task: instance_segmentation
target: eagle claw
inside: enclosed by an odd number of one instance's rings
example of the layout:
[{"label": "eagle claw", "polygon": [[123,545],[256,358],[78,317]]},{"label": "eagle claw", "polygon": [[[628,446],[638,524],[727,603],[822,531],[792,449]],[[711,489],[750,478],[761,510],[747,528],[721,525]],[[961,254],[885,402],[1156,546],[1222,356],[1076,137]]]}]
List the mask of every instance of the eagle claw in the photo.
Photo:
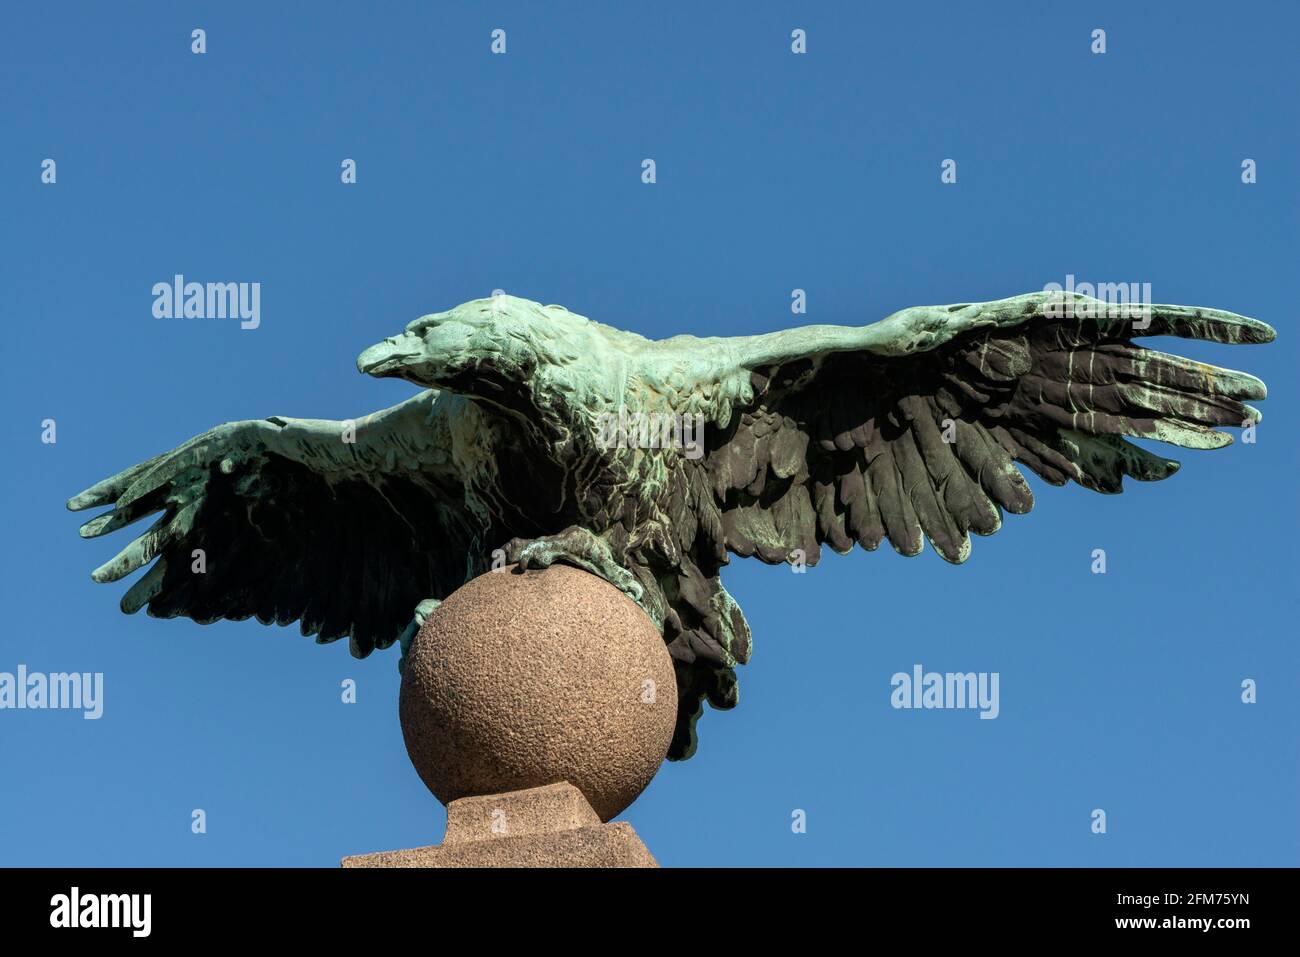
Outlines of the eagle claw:
[{"label": "eagle claw", "polygon": [[404,672],[405,661],[412,641],[429,616],[442,604],[441,600],[431,598],[420,602],[414,611],[412,621],[408,624],[399,637],[400,655],[398,666],[399,673]]},{"label": "eagle claw", "polygon": [[618,562],[609,544],[588,529],[578,526],[571,526],[558,534],[531,539],[513,538],[503,549],[507,564],[515,564],[522,570],[543,569],[557,563],[567,564],[587,571],[600,577],[622,591],[640,605],[645,590],[633,573]]}]

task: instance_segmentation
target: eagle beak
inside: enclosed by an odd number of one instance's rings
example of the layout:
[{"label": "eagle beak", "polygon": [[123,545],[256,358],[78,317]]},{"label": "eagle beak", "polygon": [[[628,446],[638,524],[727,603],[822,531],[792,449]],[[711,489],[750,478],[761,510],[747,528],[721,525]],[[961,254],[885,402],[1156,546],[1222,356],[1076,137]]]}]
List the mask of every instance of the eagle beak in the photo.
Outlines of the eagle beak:
[{"label": "eagle beak", "polygon": [[357,367],[360,372],[372,375],[383,376],[391,373],[399,368],[408,360],[419,354],[403,336],[389,339],[368,348],[357,358]]}]

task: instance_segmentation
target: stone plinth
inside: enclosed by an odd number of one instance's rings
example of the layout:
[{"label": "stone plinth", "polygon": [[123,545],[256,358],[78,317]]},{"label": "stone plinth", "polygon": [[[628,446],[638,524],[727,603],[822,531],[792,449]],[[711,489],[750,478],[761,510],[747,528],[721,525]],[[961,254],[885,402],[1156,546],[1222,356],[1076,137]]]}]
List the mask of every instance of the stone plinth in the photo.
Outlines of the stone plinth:
[{"label": "stone plinth", "polygon": [[599,815],[578,789],[565,782],[524,790],[452,800],[448,805],[447,831],[441,845],[352,856],[342,859],[342,867],[658,867],[657,863],[627,822],[602,823]]}]

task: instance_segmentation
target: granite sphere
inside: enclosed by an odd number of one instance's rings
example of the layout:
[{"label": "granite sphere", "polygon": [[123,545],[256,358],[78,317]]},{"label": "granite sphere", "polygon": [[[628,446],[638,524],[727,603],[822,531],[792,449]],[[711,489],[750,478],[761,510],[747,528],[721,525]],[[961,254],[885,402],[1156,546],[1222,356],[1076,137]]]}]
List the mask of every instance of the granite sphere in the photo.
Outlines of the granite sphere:
[{"label": "granite sphere", "polygon": [[565,564],[521,572],[515,565],[484,574],[462,586],[430,615],[407,651],[398,710],[408,753],[422,780],[443,804],[465,797],[514,791],[567,781],[581,790],[604,822],[619,814],[644,790],[664,760],[675,725],[677,702],[674,668],[663,639],[641,607],[600,577]]}]

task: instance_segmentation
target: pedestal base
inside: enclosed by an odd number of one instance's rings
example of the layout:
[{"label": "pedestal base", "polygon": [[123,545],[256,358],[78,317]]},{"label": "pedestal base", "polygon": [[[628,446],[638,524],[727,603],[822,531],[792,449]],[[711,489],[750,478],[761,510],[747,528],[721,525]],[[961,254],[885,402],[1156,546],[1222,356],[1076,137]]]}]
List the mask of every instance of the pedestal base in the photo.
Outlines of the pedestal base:
[{"label": "pedestal base", "polygon": [[525,790],[454,800],[447,806],[448,822],[443,844],[344,857],[342,867],[653,867],[659,866],[627,822],[604,824],[580,791],[566,782]]}]

